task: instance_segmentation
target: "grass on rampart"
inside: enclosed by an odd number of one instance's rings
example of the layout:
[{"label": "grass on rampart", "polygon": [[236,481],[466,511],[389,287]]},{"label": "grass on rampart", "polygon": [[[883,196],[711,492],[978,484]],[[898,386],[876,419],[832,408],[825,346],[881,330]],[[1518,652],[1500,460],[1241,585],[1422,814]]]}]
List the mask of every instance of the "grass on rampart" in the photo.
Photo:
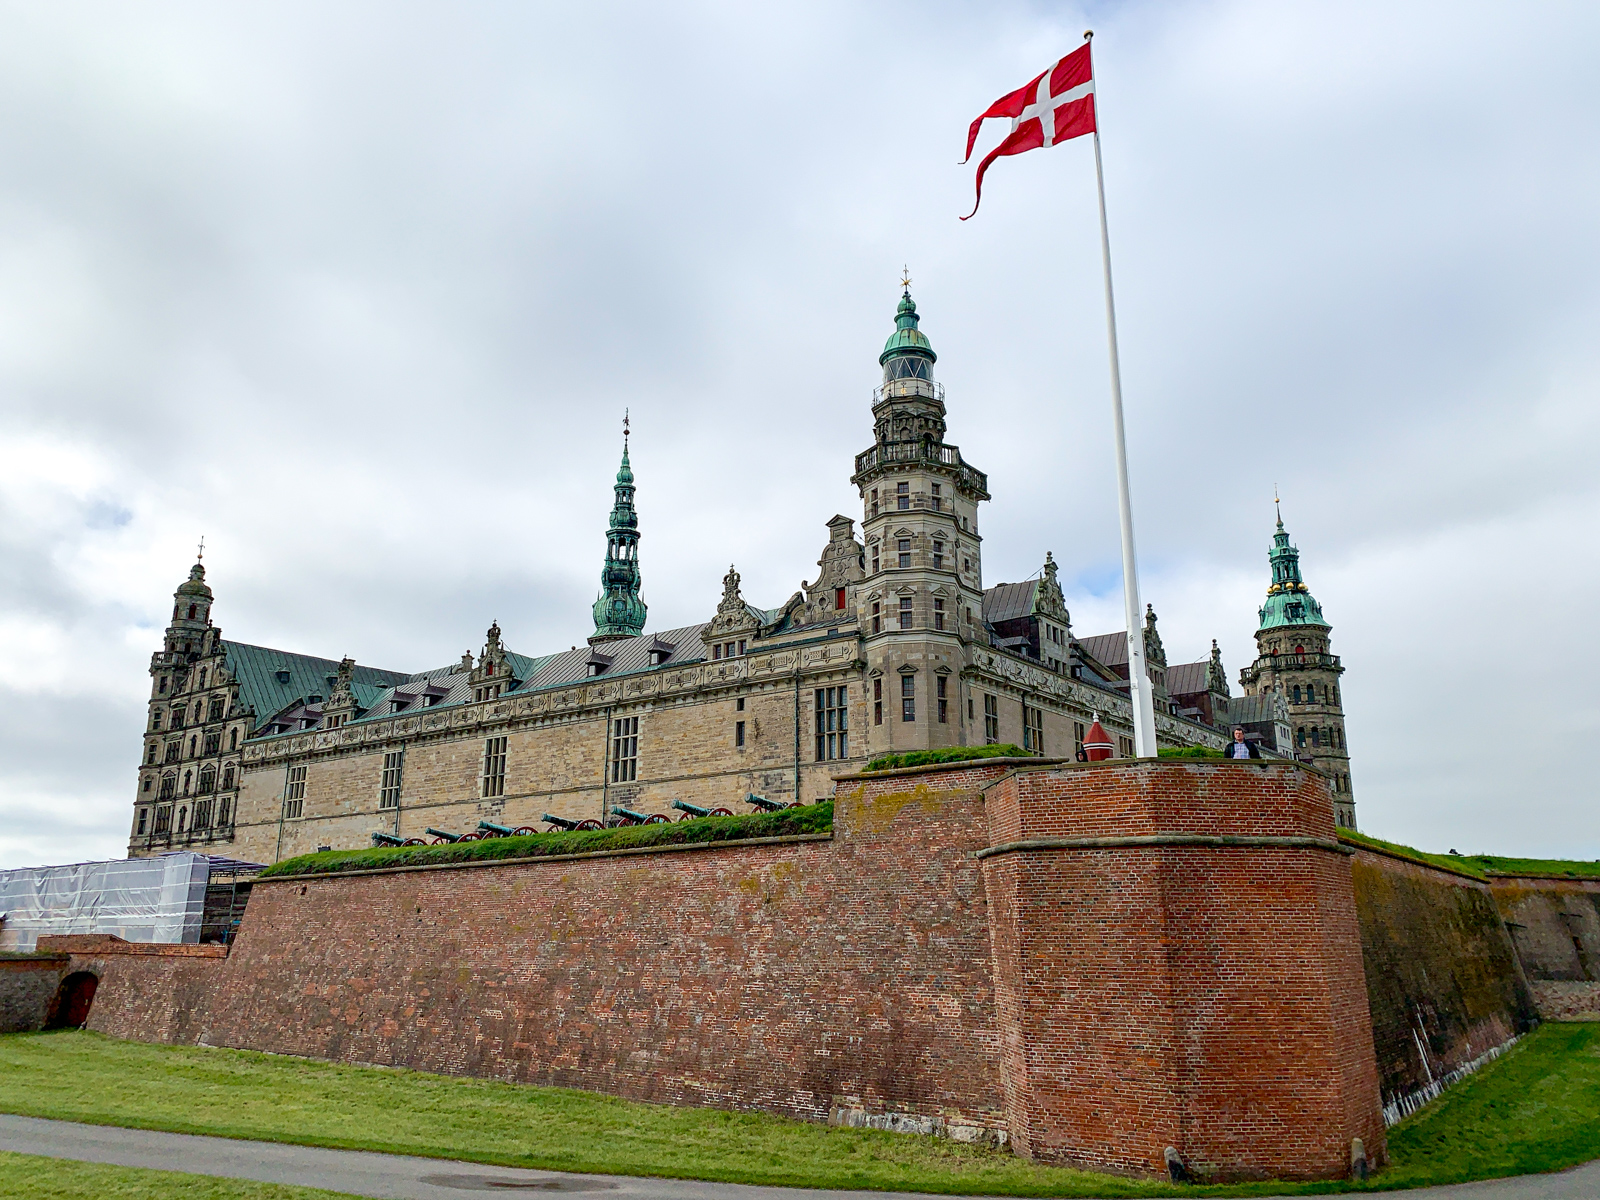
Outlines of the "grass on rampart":
[{"label": "grass on rampart", "polygon": [[826,832],[832,830],[833,802],[828,800],[794,809],[588,831],[564,831],[417,847],[388,847],[314,853],[284,860],[261,871],[262,876],[286,876],[569,854],[676,844],[700,843]]},{"label": "grass on rampart", "polygon": [[1037,757],[1032,753],[1013,744],[956,747],[882,755],[869,761],[864,771],[878,771],[966,761],[994,757]]},{"label": "grass on rampart", "polygon": [[1184,759],[1222,759],[1226,756],[1222,751],[1208,747],[1197,745],[1184,747],[1170,747],[1158,749],[1158,758],[1165,759],[1175,758]]},{"label": "grass on rampart", "polygon": [[1488,881],[1491,873],[1546,875],[1580,878],[1600,876],[1600,861],[1531,859],[1481,854],[1443,854],[1419,850],[1354,831],[1341,829],[1338,837],[1352,844],[1369,846],[1427,864],[1439,866]]},{"label": "grass on rampart", "polygon": [[[1562,1169],[1600,1155],[1600,1025],[1545,1024],[1518,1046],[1389,1132],[1392,1166],[1367,1184],[1259,1184],[1183,1187],[1039,1166],[1006,1153],[926,1137],[823,1126],[760,1114],[642,1104],[590,1093],[379,1068],[347,1066],[241,1051],[121,1042],[77,1031],[0,1036],[0,1111],[94,1123],[464,1160],[506,1166],[815,1187],[1026,1196],[1085,1197],[1275,1195],[1389,1189]],[[59,1195],[161,1195],[159,1191],[63,1192]],[[244,1192],[250,1200],[275,1194]]]}]

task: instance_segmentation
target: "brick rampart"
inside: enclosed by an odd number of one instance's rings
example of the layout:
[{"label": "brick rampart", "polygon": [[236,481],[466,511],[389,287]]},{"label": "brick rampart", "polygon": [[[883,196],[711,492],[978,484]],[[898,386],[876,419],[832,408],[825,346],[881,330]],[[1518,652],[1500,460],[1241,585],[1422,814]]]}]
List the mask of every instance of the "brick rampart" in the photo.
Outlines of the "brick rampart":
[{"label": "brick rampart", "polygon": [[66,954],[45,952],[34,954],[0,954],[0,1033],[36,1031],[44,1027],[61,980],[68,973],[70,960]]},{"label": "brick rampart", "polygon": [[1539,1015],[1546,1020],[1600,1020],[1600,878],[1495,874],[1490,879],[1493,898],[1508,928]]},{"label": "brick rampart", "polygon": [[1349,1171],[1352,1139],[1361,1138],[1370,1163],[1384,1161],[1384,1142],[1348,856],[1338,845],[1325,780],[1292,766],[1238,763],[1132,763],[1017,771],[987,790],[992,847],[985,852],[1008,1121],[1014,1145],[1034,1159],[1142,1174],[1165,1171],[1168,1146],[1201,1178],[1330,1178]]},{"label": "brick rampart", "polygon": [[1531,1027],[1535,1011],[1517,957],[1487,882],[1366,846],[1358,846],[1353,862],[1364,966],[1381,1087],[1385,1104],[1393,1104]]},{"label": "brick rampart", "polygon": [[589,1089],[649,1101],[765,1110],[805,1118],[998,1140],[1008,1131],[1030,1156],[1138,1174],[1166,1174],[1169,1144],[1206,1178],[1344,1176],[1353,1136],[1381,1163],[1383,1142],[1346,857],[1333,841],[1332,807],[1320,777],[1294,767],[1216,762],[1072,764],[987,760],[839,778],[833,839],[258,881],[231,954],[199,948],[72,945],[73,965],[102,975],[89,1026],[115,1036],[227,1046]]}]

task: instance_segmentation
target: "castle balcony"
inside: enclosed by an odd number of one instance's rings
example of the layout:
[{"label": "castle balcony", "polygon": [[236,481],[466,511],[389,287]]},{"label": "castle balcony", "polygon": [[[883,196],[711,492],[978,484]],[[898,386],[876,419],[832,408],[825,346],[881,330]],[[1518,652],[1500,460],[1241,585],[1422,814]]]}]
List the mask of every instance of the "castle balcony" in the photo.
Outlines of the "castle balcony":
[{"label": "castle balcony", "polygon": [[[933,464],[952,469],[961,488],[978,493],[984,500],[989,497],[986,474],[964,463],[958,447],[927,440],[881,443],[856,456],[854,482],[875,469],[893,464]],[[924,384],[928,381],[902,380],[895,383]]]},{"label": "castle balcony", "polygon": [[929,399],[943,404],[945,392],[943,385],[930,379],[905,377],[886,382],[873,389],[872,402],[874,409],[887,400],[917,397]]}]

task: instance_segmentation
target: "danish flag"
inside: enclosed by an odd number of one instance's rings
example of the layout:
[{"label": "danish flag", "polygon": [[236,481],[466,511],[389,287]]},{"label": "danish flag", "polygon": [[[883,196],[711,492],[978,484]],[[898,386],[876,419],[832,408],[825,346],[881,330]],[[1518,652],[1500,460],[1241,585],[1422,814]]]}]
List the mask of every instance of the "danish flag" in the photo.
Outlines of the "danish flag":
[{"label": "danish flag", "polygon": [[980,162],[976,178],[976,200],[973,212],[961,220],[974,216],[980,203],[984,174],[996,158],[1056,144],[1096,131],[1096,122],[1091,48],[1088,42],[1023,87],[997,100],[970,126],[965,164],[969,159],[983,122],[991,118],[1012,118],[1012,132]]}]

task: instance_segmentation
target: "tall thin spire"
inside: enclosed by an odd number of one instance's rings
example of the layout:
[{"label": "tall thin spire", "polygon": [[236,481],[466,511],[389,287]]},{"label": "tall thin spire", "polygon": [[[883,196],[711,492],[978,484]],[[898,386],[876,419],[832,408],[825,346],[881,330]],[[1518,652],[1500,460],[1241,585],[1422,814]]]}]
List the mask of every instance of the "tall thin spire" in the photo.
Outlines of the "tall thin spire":
[{"label": "tall thin spire", "polygon": [[606,558],[602,573],[602,588],[593,608],[596,631],[589,640],[593,642],[635,636],[643,632],[648,608],[640,597],[641,579],[638,556],[639,528],[634,502],[634,478],[629,458],[630,419],[625,409],[623,453],[614,488],[614,503],[609,522]]}]

